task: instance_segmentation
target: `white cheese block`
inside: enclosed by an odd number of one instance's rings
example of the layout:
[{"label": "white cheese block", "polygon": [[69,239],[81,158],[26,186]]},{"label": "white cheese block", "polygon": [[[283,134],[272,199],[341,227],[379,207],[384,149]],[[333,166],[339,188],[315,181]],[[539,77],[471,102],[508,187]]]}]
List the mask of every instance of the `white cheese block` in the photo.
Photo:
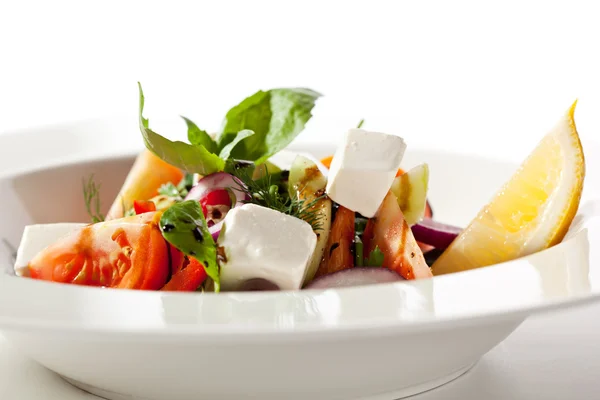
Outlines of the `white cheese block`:
[{"label": "white cheese block", "polygon": [[406,147],[404,140],[397,136],[357,129],[350,129],[345,135],[343,145],[339,147],[334,155],[329,173],[326,191],[329,197],[336,202],[349,209],[369,218],[373,217],[390,188],[402,160]]},{"label": "white cheese block", "polygon": [[18,249],[14,268],[16,274],[20,276],[24,275],[28,263],[40,252],[48,246],[52,244],[62,237],[73,231],[86,225],[81,223],[56,223],[52,224],[39,224],[26,226]]},{"label": "white cheese block", "polygon": [[307,222],[271,209],[252,204],[246,204],[230,211],[224,221],[224,230],[219,237],[218,244],[223,247],[226,257],[226,261],[220,263],[221,271],[221,289],[226,290],[237,290],[245,282],[252,279],[264,279],[273,283],[283,290],[289,290],[300,289],[310,260],[315,248],[317,239],[311,227]]}]

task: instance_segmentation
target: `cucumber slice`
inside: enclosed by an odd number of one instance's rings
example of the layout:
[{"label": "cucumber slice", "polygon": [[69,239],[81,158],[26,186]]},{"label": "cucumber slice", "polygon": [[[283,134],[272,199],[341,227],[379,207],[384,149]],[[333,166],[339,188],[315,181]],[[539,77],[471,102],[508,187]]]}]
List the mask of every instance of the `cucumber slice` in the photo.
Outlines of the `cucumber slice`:
[{"label": "cucumber slice", "polygon": [[392,184],[391,189],[392,193],[397,197],[399,205],[409,226],[411,226],[421,221],[424,216],[427,201],[427,197],[429,173],[429,169],[427,164],[422,164],[413,168],[400,176],[396,177]]},{"label": "cucumber slice", "polygon": [[[307,158],[299,155],[295,159],[291,166],[289,178],[288,189],[290,196],[297,197],[302,200],[312,201],[323,193],[326,187],[327,179],[322,173],[314,162]],[[322,258],[330,232],[332,215],[332,201],[328,198],[324,196],[315,206],[321,214],[321,228],[314,233],[317,235],[317,243],[312,257],[306,272],[304,283],[306,284],[312,280],[318,268]]]}]

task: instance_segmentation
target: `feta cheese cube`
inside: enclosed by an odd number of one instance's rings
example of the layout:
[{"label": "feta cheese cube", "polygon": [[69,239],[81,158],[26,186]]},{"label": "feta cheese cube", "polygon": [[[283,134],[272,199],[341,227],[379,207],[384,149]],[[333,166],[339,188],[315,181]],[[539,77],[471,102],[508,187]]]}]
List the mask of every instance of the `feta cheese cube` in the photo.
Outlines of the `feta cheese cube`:
[{"label": "feta cheese cube", "polygon": [[252,279],[264,279],[273,283],[283,290],[300,289],[316,245],[317,238],[311,227],[307,222],[271,209],[252,204],[247,204],[229,211],[224,221],[224,229],[217,242],[225,251],[226,261],[221,262],[221,289],[226,290],[238,290],[243,283]]},{"label": "feta cheese cube", "polygon": [[369,218],[373,217],[390,188],[402,160],[406,147],[404,140],[397,136],[357,129],[350,129],[345,136],[343,145],[337,149],[331,164],[326,191],[329,197],[336,202],[349,209]]},{"label": "feta cheese cube", "polygon": [[54,243],[60,238],[85,225],[81,223],[55,223],[51,224],[44,224],[30,225],[25,227],[20,244],[18,249],[14,268],[17,275],[21,276],[25,274],[25,270],[31,260],[40,252],[48,246]]}]

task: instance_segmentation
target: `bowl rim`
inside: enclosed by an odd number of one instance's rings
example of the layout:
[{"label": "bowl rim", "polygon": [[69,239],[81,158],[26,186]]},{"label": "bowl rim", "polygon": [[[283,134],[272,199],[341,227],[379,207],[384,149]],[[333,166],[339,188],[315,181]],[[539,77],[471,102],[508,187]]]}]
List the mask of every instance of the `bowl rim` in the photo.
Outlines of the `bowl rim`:
[{"label": "bowl rim", "polygon": [[[315,334],[366,334],[437,329],[457,324],[511,318],[523,318],[533,313],[583,304],[600,299],[600,285],[594,281],[592,271],[600,267],[600,257],[590,245],[592,236],[600,238],[600,201],[593,198],[579,208],[580,224],[572,229],[567,240],[549,249],[520,259],[475,270],[434,277],[430,280],[408,281],[365,287],[287,292],[237,293],[208,294],[147,292],[103,289],[36,281],[0,274],[0,328],[98,334],[208,337],[226,340],[233,338],[241,339],[290,338]],[[67,150],[49,154],[43,146],[34,146],[33,156],[15,166],[10,166],[0,158],[0,180],[49,167],[130,157],[143,148],[141,143],[128,143],[117,151],[109,146],[104,136],[105,148],[81,139],[104,131],[116,137],[130,121],[120,117],[79,121],[4,133],[0,137],[0,148],[19,146],[40,136],[59,133],[62,140],[76,137],[80,152],[74,153]],[[583,282],[563,290],[544,292],[540,286],[573,275]],[[496,298],[489,301],[474,301],[468,297],[483,291]],[[309,152],[311,143],[299,143],[290,149]],[[510,276],[522,276],[520,281],[511,280]],[[329,142],[311,144],[321,147]],[[374,307],[391,304],[397,307]],[[477,160],[477,156],[467,155],[470,159]],[[249,310],[257,315],[246,315]],[[176,304],[177,310],[169,309]]]}]

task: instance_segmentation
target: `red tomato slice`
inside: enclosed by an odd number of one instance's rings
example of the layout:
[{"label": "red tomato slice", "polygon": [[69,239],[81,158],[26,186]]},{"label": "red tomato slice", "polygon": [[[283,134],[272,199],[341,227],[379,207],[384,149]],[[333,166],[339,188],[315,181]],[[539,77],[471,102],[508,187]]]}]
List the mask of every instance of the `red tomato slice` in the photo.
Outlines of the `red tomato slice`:
[{"label": "red tomato slice", "polygon": [[160,231],[157,224],[161,214],[154,212],[85,226],[60,239],[36,255],[29,265],[31,278],[84,285],[134,289],[158,290],[164,285],[169,273],[169,248]]},{"label": "red tomato slice", "polygon": [[431,271],[425,261],[423,254],[406,222],[398,204],[396,197],[389,191],[381,205],[374,219],[372,226],[372,236],[368,241],[368,247],[365,243],[365,254],[369,254],[376,246],[384,253],[384,266],[397,272],[406,279],[416,279],[433,277]]},{"label": "red tomato slice", "polygon": [[156,207],[155,203],[151,201],[137,200],[133,203],[135,214],[137,215],[142,214],[144,213],[156,211]]},{"label": "red tomato slice", "polygon": [[170,260],[171,274],[174,275],[178,273],[183,267],[186,260],[186,256],[179,250],[173,246],[174,245],[169,244]]},{"label": "red tomato slice", "polygon": [[190,262],[185,268],[174,274],[167,284],[160,290],[164,291],[194,291],[198,289],[207,276],[204,266],[194,258],[189,258]]},{"label": "red tomato slice", "polygon": [[354,259],[352,255],[352,248],[355,232],[355,212],[352,211],[342,206],[339,206],[333,222],[326,246],[323,258],[315,275],[317,277],[339,271],[345,269],[354,267]]}]

